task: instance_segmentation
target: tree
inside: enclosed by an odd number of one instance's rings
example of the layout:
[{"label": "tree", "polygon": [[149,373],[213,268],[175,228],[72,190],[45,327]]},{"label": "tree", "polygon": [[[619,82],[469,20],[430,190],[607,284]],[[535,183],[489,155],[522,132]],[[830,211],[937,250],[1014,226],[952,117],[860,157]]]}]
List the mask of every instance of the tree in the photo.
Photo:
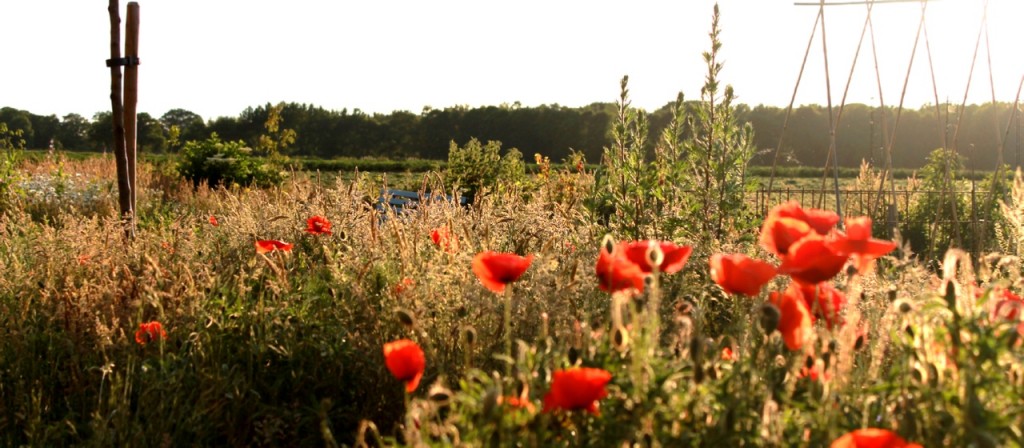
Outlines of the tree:
[{"label": "tree", "polygon": [[165,151],[167,144],[167,139],[165,138],[162,123],[147,113],[137,113],[137,144],[140,151],[155,153],[159,153]]},{"label": "tree", "polygon": [[57,132],[55,138],[62,148],[74,150],[80,150],[88,148],[88,142],[90,125],[89,120],[79,114],[71,113],[64,116],[57,128]]},{"label": "tree", "polygon": [[179,132],[178,138],[180,142],[203,139],[208,136],[207,127],[201,116],[185,109],[176,108],[170,110],[161,116],[159,120],[163,127],[164,132],[170,132],[171,128],[176,126]]},{"label": "tree", "polygon": [[281,128],[283,122],[282,113],[286,104],[282,102],[267,108],[267,116],[264,126],[266,133],[262,134],[258,137],[256,147],[258,154],[274,158],[282,156],[286,153],[289,147],[295,142],[297,135],[293,129]]},{"label": "tree", "polygon": [[28,112],[8,107],[0,108],[0,123],[6,123],[9,131],[21,131],[21,136],[27,143],[33,143],[34,132],[31,120]]},{"label": "tree", "polygon": [[112,138],[111,134],[112,122],[112,112],[104,111],[95,113],[88,132],[88,140],[93,150],[101,150],[104,152],[111,150]]}]

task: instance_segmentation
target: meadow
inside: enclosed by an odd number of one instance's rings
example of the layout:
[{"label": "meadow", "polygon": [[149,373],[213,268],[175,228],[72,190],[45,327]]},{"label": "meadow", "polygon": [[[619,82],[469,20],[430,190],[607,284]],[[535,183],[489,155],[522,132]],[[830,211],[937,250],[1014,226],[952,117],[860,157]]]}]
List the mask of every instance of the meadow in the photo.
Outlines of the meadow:
[{"label": "meadow", "polygon": [[[1022,446],[1024,372],[1020,344],[1020,262],[1014,254],[972,257],[955,249],[931,265],[901,245],[863,266],[842,263],[808,292],[795,292],[792,268],[755,284],[748,260],[727,268],[718,254],[738,254],[782,270],[781,256],[764,243],[761,215],[753,228],[715,240],[632,241],[611,231],[584,203],[596,184],[593,171],[562,168],[524,184],[478,195],[468,208],[443,201],[422,203],[416,212],[400,215],[375,207],[382,184],[370,174],[332,179],[299,174],[270,189],[194,187],[161,164],[140,165],[136,238],[127,240],[117,217],[113,160],[101,157],[72,160],[55,155],[17,165],[0,218],[0,442],[4,446],[382,446],[830,446],[999,446]],[[445,190],[441,173],[424,173],[418,183],[429,191]],[[641,249],[640,261],[620,257],[630,244]],[[520,258],[486,261],[488,251]],[[645,263],[656,267],[639,275],[635,269]]]}]

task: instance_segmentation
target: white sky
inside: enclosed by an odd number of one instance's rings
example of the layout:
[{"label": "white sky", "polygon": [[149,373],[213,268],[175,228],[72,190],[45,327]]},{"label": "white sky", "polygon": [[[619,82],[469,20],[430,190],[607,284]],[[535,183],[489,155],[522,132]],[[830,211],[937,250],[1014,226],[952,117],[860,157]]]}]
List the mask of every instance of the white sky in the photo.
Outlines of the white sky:
[{"label": "white sky", "polygon": [[[139,111],[158,117],[173,107],[191,110],[207,119],[238,115],[245,107],[280,101],[310,103],[329,109],[360,109],[370,114],[464,105],[474,107],[519,101],[525,106],[557,103],[569,107],[616,100],[621,76],[628,73],[634,105],[652,110],[674,99],[680,90],[690,99],[698,98],[705,70],[700,53],[707,48],[713,0],[636,1],[572,0],[276,0],[141,0],[140,75]],[[106,1],[60,0],[0,0],[0,41],[4,46],[0,79],[0,104],[44,115],[75,113],[88,117],[109,107],[109,21]],[[725,82],[733,85],[741,103],[788,105],[818,7],[793,5],[793,0],[720,0]],[[933,0],[928,9],[928,25],[940,101],[962,102],[985,0]],[[898,103],[920,12],[919,3],[876,5],[873,16],[886,104]],[[1012,102],[1024,69],[1023,0],[989,0],[989,29],[996,98]],[[826,26],[834,103],[839,103],[864,21],[865,6],[827,7]],[[823,60],[819,31],[796,103],[826,103]],[[879,103],[869,43],[866,39],[851,86],[849,102]],[[923,39],[914,63],[906,104],[914,108],[934,100]],[[988,102],[992,96],[983,45],[976,67],[968,103]]]}]

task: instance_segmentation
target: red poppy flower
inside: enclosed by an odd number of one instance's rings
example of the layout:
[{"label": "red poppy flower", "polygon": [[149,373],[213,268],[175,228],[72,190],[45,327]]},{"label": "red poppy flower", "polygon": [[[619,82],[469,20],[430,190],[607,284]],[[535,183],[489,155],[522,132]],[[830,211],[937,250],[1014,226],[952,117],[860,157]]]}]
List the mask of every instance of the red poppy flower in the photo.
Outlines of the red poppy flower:
[{"label": "red poppy flower", "polygon": [[162,323],[156,321],[145,323],[141,323],[135,334],[135,339],[138,344],[145,345],[149,342],[155,341],[161,339],[166,339],[167,335],[166,331],[162,327]]},{"label": "red poppy flower", "polygon": [[867,271],[872,261],[894,250],[898,246],[895,242],[876,239],[871,236],[872,221],[870,217],[859,217],[846,220],[846,233],[837,235],[826,240],[827,248],[840,255],[853,256],[855,265],[859,272],[863,273]]},{"label": "red poppy flower", "polygon": [[774,213],[781,217],[788,217],[797,219],[805,222],[817,233],[821,235],[825,235],[829,233],[839,221],[839,217],[837,213],[828,210],[812,209],[803,209],[797,201],[789,201],[774,208],[770,213]]},{"label": "red poppy flower", "polygon": [[839,216],[833,212],[815,209],[803,209],[796,201],[790,201],[777,206],[770,211],[761,229],[760,240],[762,247],[780,257],[786,255],[790,247],[805,236],[814,233],[821,235],[827,235],[839,220]]},{"label": "red poppy flower", "polygon": [[400,295],[407,291],[411,289],[415,286],[415,282],[412,278],[406,277],[397,283],[392,287],[392,291],[393,295]]},{"label": "red poppy flower", "polygon": [[921,448],[921,445],[914,443],[909,443],[894,432],[885,429],[871,428],[865,428],[852,431],[833,441],[830,448]]},{"label": "red poppy flower", "polygon": [[449,231],[448,227],[440,227],[431,231],[431,239],[436,246],[449,253],[454,253],[458,251],[458,240],[456,236]]},{"label": "red poppy flower", "polygon": [[595,268],[595,273],[599,282],[599,288],[604,291],[612,293],[632,288],[640,292],[644,290],[644,279],[646,275],[639,265],[632,261],[623,254],[623,246],[613,244],[609,239],[602,247]]},{"label": "red poppy flower", "polygon": [[219,224],[217,219],[214,215],[210,215],[208,219],[209,223],[213,226],[218,226]]},{"label": "red poppy flower", "polygon": [[534,256],[531,254],[525,257],[510,253],[499,253],[491,251],[485,251],[476,255],[472,262],[472,270],[486,288],[497,293],[504,292],[506,285],[519,279],[532,263]]},{"label": "red poppy flower", "polygon": [[501,405],[505,405],[511,408],[522,409],[530,413],[535,413],[535,406],[527,397],[505,396],[499,396],[497,399],[497,404]]},{"label": "red poppy flower", "polygon": [[383,344],[383,350],[386,366],[390,372],[396,379],[405,383],[407,392],[411,393],[417,388],[425,369],[425,356],[423,351],[417,343],[407,338]]},{"label": "red poppy flower", "polygon": [[276,250],[289,251],[293,248],[293,244],[283,242],[276,240],[257,240],[255,243],[256,252],[259,254],[265,254]]},{"label": "red poppy flower", "polygon": [[553,378],[550,390],[544,397],[544,413],[556,409],[571,411],[584,409],[595,415],[599,414],[598,401],[609,394],[605,388],[612,378],[611,373],[603,369],[582,367],[574,367],[558,370],[553,373]]},{"label": "red poppy flower", "polygon": [[711,269],[710,273],[713,280],[727,292],[731,294],[741,294],[749,296],[755,296],[759,294],[763,286],[776,276],[776,268],[770,264],[762,261],[752,259],[742,254],[713,254],[709,261]]},{"label": "red poppy flower", "polygon": [[830,280],[842,270],[849,256],[836,254],[827,247],[823,236],[815,234],[809,234],[790,247],[788,254],[782,257],[782,262],[778,269],[778,273],[789,275],[798,282],[811,285]]},{"label": "red poppy flower", "polygon": [[815,318],[824,318],[827,326],[830,330],[835,325],[842,324],[841,312],[846,300],[845,295],[840,291],[836,289],[828,282],[824,282],[814,285],[800,285],[801,292],[806,305]]},{"label": "red poppy flower", "polygon": [[724,347],[721,352],[720,356],[721,360],[726,361],[735,361],[739,358],[733,351],[730,347]]},{"label": "red poppy flower", "polygon": [[998,299],[993,310],[993,317],[1003,318],[1009,320],[1017,320],[1020,315],[1021,308],[1024,307],[1024,299],[1005,288],[998,287],[990,293],[997,297]]},{"label": "red poppy flower", "polygon": [[662,260],[658,268],[661,273],[671,274],[680,271],[685,265],[693,249],[689,246],[679,246],[672,242],[656,241],[635,241],[620,243],[624,256],[634,263],[638,265],[643,272],[648,273],[653,271],[654,267],[651,263],[649,254],[655,244],[659,247],[663,255]]},{"label": "red poppy flower", "polygon": [[782,335],[785,345],[791,350],[799,350],[812,331],[812,316],[808,309],[802,293],[798,284],[794,282],[790,284],[784,293],[772,292],[769,300],[779,309],[780,315],[777,329]]},{"label": "red poppy flower", "polygon": [[327,218],[317,215],[315,215],[307,219],[307,227],[306,232],[312,234],[322,234],[331,235],[331,222]]},{"label": "red poppy flower", "polygon": [[797,376],[800,379],[808,379],[812,382],[822,380],[827,381],[831,378],[827,371],[823,371],[819,364],[815,363],[812,367],[802,366]]}]

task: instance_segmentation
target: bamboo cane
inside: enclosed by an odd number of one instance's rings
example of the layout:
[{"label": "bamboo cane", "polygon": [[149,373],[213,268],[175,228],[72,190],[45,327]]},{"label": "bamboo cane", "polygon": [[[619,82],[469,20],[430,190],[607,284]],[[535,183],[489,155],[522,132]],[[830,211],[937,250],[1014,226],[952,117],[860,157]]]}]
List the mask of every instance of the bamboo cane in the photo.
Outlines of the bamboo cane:
[{"label": "bamboo cane", "polygon": [[117,171],[119,207],[122,219],[126,224],[125,228],[126,236],[130,238],[134,236],[133,227],[130,223],[133,215],[131,203],[131,186],[129,181],[125,143],[125,132],[122,102],[122,76],[120,67],[121,62],[119,0],[110,0],[108,8],[111,27],[111,38],[110,43],[111,57],[107,64],[111,70],[111,96],[114,145],[113,150]]},{"label": "bamboo cane", "polygon": [[127,18],[125,32],[125,56],[128,61],[125,67],[124,78],[124,99],[125,149],[130,197],[130,208],[132,212],[130,225],[134,228],[134,211],[136,207],[136,191],[137,125],[138,59],[139,15],[139,4],[133,1],[127,4]]}]

